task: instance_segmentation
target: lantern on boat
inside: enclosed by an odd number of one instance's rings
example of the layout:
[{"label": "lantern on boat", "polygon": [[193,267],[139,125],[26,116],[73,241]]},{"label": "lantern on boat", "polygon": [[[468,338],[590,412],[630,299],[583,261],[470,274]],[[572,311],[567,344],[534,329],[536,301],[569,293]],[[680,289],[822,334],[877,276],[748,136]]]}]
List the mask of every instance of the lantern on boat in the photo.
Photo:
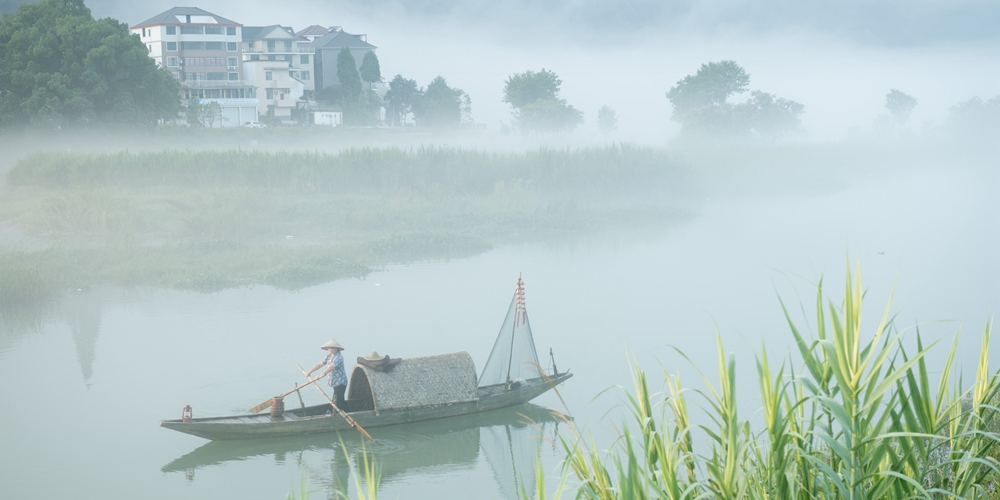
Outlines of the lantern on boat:
[{"label": "lantern on boat", "polygon": [[182,422],[187,423],[192,421],[193,415],[193,411],[191,405],[186,405],[182,411]]}]

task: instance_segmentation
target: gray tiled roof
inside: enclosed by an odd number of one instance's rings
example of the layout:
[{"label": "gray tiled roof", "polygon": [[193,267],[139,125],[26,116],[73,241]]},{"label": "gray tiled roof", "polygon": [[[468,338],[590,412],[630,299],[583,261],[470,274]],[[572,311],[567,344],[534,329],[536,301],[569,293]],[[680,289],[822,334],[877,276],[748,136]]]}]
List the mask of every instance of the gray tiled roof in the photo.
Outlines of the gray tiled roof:
[{"label": "gray tiled roof", "polygon": [[295,33],[298,37],[309,36],[322,36],[329,33],[331,30],[328,28],[317,25],[312,25]]},{"label": "gray tiled roof", "polygon": [[295,37],[293,30],[289,27],[285,27],[280,25],[271,25],[267,26],[244,26],[242,29],[242,41],[249,41],[262,39],[276,28],[280,29],[293,38]]},{"label": "gray tiled roof", "polygon": [[313,41],[312,46],[317,49],[328,48],[341,48],[345,47],[350,48],[376,49],[377,47],[362,40],[356,36],[343,31],[337,31],[326,35]]},{"label": "gray tiled roof", "polygon": [[239,25],[241,24],[195,7],[174,7],[132,27],[137,27],[153,25],[176,24],[181,24],[175,16],[195,15],[200,16],[210,16],[214,18],[218,24],[225,25]]}]

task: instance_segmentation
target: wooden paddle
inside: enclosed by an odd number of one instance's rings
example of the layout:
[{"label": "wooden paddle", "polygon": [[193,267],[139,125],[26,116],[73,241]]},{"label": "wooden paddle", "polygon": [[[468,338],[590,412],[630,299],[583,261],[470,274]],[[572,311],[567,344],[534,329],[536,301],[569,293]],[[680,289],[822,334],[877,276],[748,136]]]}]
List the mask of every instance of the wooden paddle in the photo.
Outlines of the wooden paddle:
[{"label": "wooden paddle", "polygon": [[[309,381],[294,388],[280,395],[276,396],[276,398],[282,398],[294,392],[298,391],[302,388],[315,382],[322,379],[322,376],[315,379],[309,380],[308,375],[307,378]],[[250,409],[250,413],[257,413],[272,406],[274,398],[271,398],[266,401]]]},{"label": "wooden paddle", "polygon": [[[372,441],[376,441],[369,434],[348,415],[343,411],[337,407],[333,400],[326,394],[324,390],[318,386],[315,386],[328,401],[332,408],[352,427],[358,431],[367,438]],[[304,375],[308,377],[305,370],[296,362],[296,365]]]}]

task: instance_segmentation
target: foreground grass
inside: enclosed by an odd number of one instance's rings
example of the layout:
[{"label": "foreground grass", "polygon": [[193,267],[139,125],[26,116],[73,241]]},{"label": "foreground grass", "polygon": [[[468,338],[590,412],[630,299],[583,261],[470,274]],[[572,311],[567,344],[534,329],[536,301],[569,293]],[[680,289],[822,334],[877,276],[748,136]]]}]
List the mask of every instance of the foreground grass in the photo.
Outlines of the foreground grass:
[{"label": "foreground grass", "polygon": [[[566,492],[566,478],[578,480],[573,497],[592,499],[683,499],[706,498],[733,499],[901,499],[924,498],[988,499],[998,498],[998,407],[998,373],[989,371],[988,358],[991,324],[984,329],[981,355],[971,387],[951,381],[955,344],[942,367],[929,368],[924,357],[934,346],[924,347],[917,332],[916,351],[906,351],[886,309],[877,328],[867,335],[861,332],[861,275],[848,272],[845,295],[839,306],[825,302],[820,284],[816,304],[816,338],[806,338],[789,316],[788,323],[799,348],[800,366],[772,365],[763,349],[756,362],[764,426],[756,429],[737,413],[735,359],[724,354],[720,338],[718,345],[719,385],[713,386],[706,378],[709,425],[693,426],[689,415],[687,395],[676,377],[664,373],[667,393],[659,402],[650,392],[645,373],[634,371],[634,393],[627,396],[633,420],[624,424],[620,438],[606,457],[577,433],[561,439],[566,453],[563,481],[556,490],[556,498]],[[707,435],[707,448],[699,449],[693,436],[697,429]],[[537,499],[547,497],[543,472],[539,470]],[[935,381],[928,374],[941,373]]]},{"label": "foreground grass", "polygon": [[23,303],[57,295],[65,290],[103,285],[154,286],[207,290],[257,284],[294,288],[365,274],[386,264],[438,258],[466,257],[503,244],[556,239],[623,227],[647,227],[676,220],[683,214],[666,207],[664,195],[684,176],[661,150],[615,146],[582,150],[542,150],[526,153],[493,153],[445,148],[401,149],[355,149],[340,153],[180,152],[93,154],[41,153],[24,158],[9,171],[0,201],[0,222],[17,226],[48,248],[40,251],[0,250],[0,304]]}]

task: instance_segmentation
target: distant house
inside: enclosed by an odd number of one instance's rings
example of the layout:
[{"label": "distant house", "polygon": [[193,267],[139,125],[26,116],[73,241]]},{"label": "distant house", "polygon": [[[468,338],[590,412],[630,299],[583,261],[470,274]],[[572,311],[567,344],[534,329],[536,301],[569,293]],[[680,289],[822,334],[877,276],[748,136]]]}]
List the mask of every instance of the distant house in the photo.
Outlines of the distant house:
[{"label": "distant house", "polygon": [[365,53],[374,52],[378,47],[367,43],[367,35],[350,34],[337,27],[326,34],[314,39],[311,44],[315,52],[315,88],[317,92],[327,87],[334,87],[340,84],[337,74],[337,59],[340,52],[343,48],[348,48],[355,60],[356,66],[360,69]]},{"label": "distant house", "polygon": [[258,112],[286,121],[292,121],[292,113],[299,105],[299,101],[310,94],[314,88],[312,76],[312,50],[307,41],[300,39],[291,28],[278,25],[257,27],[247,26],[243,28],[242,48],[243,52],[243,71],[244,79],[255,86],[260,101]]},{"label": "distant house", "polygon": [[159,66],[168,70],[180,81],[182,90],[182,102],[186,105],[189,99],[196,98],[205,102],[217,102],[221,107],[222,115],[212,122],[212,126],[233,127],[258,119],[258,101],[256,89],[242,78],[242,24],[197,8],[185,7],[176,7],[130,27],[131,33],[138,35],[147,48],[150,56]]}]

